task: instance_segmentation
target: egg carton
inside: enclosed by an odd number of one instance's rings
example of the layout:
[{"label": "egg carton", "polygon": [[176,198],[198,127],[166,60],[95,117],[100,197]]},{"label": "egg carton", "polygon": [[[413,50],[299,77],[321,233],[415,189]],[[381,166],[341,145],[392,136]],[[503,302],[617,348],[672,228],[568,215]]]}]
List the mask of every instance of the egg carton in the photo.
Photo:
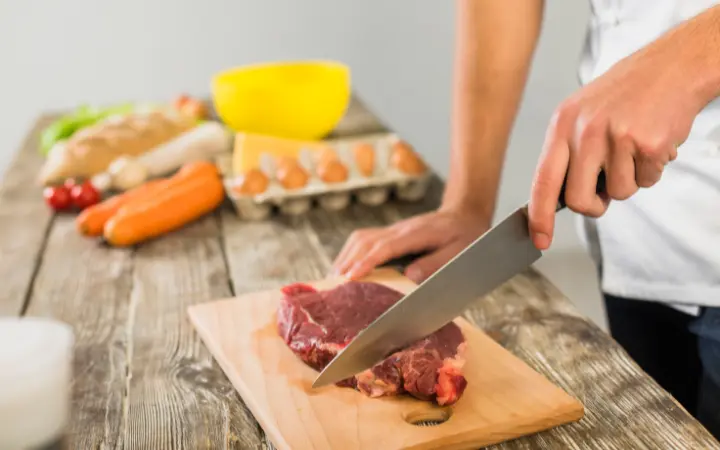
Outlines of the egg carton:
[{"label": "egg carton", "polygon": [[[392,195],[403,201],[418,201],[426,195],[431,179],[431,172],[427,168],[422,175],[414,175],[405,173],[392,166],[390,162],[392,145],[400,139],[395,134],[385,133],[326,141],[326,147],[333,150],[348,170],[348,176],[345,181],[336,183],[325,183],[317,174],[316,152],[305,150],[300,151],[298,162],[309,175],[308,183],[299,189],[287,190],[275,177],[275,159],[264,153],[260,158],[260,169],[269,179],[269,185],[263,193],[252,195],[242,195],[235,190],[237,178],[232,175],[232,155],[223,155],[218,158],[217,164],[223,174],[226,193],[235,205],[235,209],[242,218],[250,220],[261,220],[267,218],[275,211],[291,216],[301,215],[316,205],[328,211],[339,211],[349,206],[353,199],[364,205],[376,206],[387,202]],[[366,177],[360,171],[355,161],[353,150],[360,143],[369,144],[375,152],[375,165],[373,174]]]}]

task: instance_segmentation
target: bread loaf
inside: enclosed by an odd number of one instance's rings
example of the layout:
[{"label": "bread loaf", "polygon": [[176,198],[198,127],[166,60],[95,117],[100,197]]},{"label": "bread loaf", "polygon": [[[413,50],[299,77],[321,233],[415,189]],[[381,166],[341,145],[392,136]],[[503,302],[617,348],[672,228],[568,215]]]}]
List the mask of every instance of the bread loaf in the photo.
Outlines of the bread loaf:
[{"label": "bread loaf", "polygon": [[138,156],[172,139],[193,127],[196,122],[190,117],[171,110],[162,110],[138,112],[110,118],[77,132],[67,141],[56,144],[50,151],[48,157],[40,173],[40,182],[45,185],[61,183],[68,178],[89,178],[106,170],[111,162],[121,156]]}]

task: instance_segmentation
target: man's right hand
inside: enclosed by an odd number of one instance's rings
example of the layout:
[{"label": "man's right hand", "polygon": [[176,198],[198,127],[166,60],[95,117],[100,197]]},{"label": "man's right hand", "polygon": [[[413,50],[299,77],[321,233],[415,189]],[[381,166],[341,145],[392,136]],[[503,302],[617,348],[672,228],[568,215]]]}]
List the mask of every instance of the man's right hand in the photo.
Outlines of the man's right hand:
[{"label": "man's right hand", "polygon": [[406,268],[406,276],[417,283],[421,283],[487,230],[490,224],[484,218],[469,211],[441,209],[435,211],[400,221],[387,227],[363,229],[354,232],[350,237],[336,259],[334,265],[334,270],[336,274],[355,280],[367,275],[375,268],[393,259],[410,254],[424,252],[429,253],[415,261]]}]

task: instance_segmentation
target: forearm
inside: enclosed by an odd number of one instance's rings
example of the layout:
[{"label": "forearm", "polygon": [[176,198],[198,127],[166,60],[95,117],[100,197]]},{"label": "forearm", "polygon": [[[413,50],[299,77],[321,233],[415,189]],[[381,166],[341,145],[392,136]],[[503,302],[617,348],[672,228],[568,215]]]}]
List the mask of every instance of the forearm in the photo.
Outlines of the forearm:
[{"label": "forearm", "polygon": [[543,0],[458,0],[457,5],[453,98],[451,154],[450,172],[442,207],[470,208],[490,221],[494,212],[498,188],[506,147],[523,92],[539,33],[543,6]]},{"label": "forearm", "polygon": [[669,76],[675,75],[682,78],[684,85],[689,88],[700,109],[720,95],[720,5],[708,9],[671,30],[651,45],[648,51],[653,55],[666,54],[673,63],[666,72],[670,72]]}]

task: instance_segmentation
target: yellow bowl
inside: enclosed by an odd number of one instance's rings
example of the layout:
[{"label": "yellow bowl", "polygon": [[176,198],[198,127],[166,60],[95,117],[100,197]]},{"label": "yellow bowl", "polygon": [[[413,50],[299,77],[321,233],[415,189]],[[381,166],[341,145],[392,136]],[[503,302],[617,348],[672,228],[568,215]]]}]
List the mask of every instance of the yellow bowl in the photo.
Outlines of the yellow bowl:
[{"label": "yellow bowl", "polygon": [[313,140],[322,138],[334,129],[345,113],[351,96],[350,71],[346,64],[330,61],[290,61],[264,63],[238,67],[216,74],[212,81],[212,91],[214,106],[219,116],[228,126],[236,131],[270,135],[287,138]]}]

